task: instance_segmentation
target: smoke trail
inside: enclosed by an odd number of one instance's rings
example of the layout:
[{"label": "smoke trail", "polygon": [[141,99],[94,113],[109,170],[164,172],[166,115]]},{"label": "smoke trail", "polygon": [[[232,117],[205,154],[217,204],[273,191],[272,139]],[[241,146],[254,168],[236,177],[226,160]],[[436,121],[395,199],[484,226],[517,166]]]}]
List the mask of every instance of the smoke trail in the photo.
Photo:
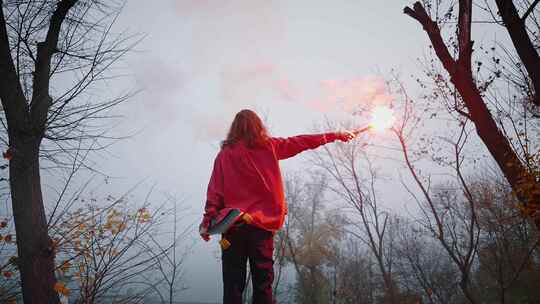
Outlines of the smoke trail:
[{"label": "smoke trail", "polygon": [[[387,89],[385,82],[381,77],[369,76],[346,79],[339,79],[323,80],[299,85],[299,81],[294,81],[287,77],[279,66],[268,63],[260,63],[249,65],[229,65],[222,68],[220,75],[221,99],[222,97],[221,107],[212,109],[212,113],[205,113],[193,121],[199,137],[210,140],[223,138],[236,112],[243,108],[259,109],[292,108],[303,108],[307,111],[317,112],[331,115],[336,114],[342,118],[363,112],[367,112],[377,106],[387,106],[391,103],[393,98]],[[271,120],[279,120],[279,117]]]},{"label": "smoke trail", "polygon": [[394,98],[388,92],[385,82],[382,78],[374,76],[366,76],[357,78],[337,80],[325,80],[320,82],[320,97],[311,102],[317,109],[324,112],[333,111],[342,111],[348,113],[353,113],[380,105],[389,105]]}]

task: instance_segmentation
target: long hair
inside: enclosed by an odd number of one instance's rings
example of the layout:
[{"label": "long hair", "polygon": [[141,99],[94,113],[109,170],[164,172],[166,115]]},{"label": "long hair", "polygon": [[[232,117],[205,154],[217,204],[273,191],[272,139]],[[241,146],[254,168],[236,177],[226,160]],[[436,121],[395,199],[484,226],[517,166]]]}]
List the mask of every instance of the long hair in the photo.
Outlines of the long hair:
[{"label": "long hair", "polygon": [[228,145],[231,145],[240,141],[242,141],[250,148],[264,146],[268,138],[267,130],[259,117],[254,111],[248,109],[244,109],[237,113],[232,123],[226,139],[222,141],[221,147],[223,148]]}]

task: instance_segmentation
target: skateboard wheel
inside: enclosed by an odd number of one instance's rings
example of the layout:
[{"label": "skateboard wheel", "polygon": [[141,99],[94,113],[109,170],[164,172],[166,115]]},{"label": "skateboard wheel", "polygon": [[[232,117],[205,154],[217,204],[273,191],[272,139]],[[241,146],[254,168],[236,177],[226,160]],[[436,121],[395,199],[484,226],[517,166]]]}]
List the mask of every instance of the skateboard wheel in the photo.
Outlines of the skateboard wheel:
[{"label": "skateboard wheel", "polygon": [[231,245],[231,243],[226,239],[221,239],[219,242],[220,245],[223,250],[224,250],[228,249]]}]

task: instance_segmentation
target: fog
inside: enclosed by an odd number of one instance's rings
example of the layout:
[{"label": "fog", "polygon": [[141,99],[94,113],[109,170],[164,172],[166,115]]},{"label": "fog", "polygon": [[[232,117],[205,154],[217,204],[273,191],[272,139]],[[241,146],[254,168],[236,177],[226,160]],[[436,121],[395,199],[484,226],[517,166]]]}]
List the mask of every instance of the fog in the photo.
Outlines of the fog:
[{"label": "fog", "polygon": [[[114,29],[143,34],[144,38],[120,65],[121,73],[129,76],[109,83],[114,89],[127,88],[141,89],[138,94],[116,110],[123,117],[114,133],[133,135],[113,145],[99,162],[100,170],[111,176],[109,190],[120,194],[143,180],[142,190],[154,185],[154,193],[171,193],[182,199],[182,208],[186,208],[183,225],[193,225],[187,245],[194,243],[185,266],[183,282],[188,288],[177,296],[184,301],[221,302],[221,273],[218,244],[215,239],[208,243],[199,240],[195,229],[201,218],[209,175],[214,157],[235,113],[246,106],[258,111],[265,119],[273,136],[288,136],[312,132],[314,127],[333,117],[348,118],[356,106],[390,103],[394,98],[385,91],[384,77],[392,68],[407,76],[418,72],[416,58],[422,55],[427,43],[426,35],[411,19],[402,14],[403,6],[410,1],[275,1],[253,0],[238,1],[180,0],[128,1]],[[306,169],[310,165],[301,157],[281,163],[284,172]],[[398,204],[406,194],[405,190],[397,190],[388,197],[389,204],[399,209],[404,207]],[[392,168],[390,162],[381,165]],[[374,141],[378,138],[359,138]]]}]

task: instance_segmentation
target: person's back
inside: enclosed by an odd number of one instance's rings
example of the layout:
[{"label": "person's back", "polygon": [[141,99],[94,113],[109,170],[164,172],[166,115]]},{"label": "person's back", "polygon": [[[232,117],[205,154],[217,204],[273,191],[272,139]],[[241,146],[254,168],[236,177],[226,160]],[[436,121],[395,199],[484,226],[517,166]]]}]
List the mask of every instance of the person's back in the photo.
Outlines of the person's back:
[{"label": "person's back", "polygon": [[213,170],[208,187],[205,211],[200,228],[201,238],[209,240],[208,230],[211,220],[220,216],[220,211],[237,209],[249,215],[252,220],[249,224],[240,224],[232,227],[222,236],[230,246],[222,248],[222,257],[224,288],[223,304],[242,303],[242,295],[245,285],[247,260],[249,260],[253,286],[253,303],[259,304],[272,303],[273,259],[273,234],[282,227],[287,209],[284,198],[283,183],[278,161],[288,158],[308,149],[312,149],[336,140],[347,141],[355,137],[351,132],[344,132],[297,136],[288,138],[275,138],[269,137],[259,117],[252,110],[242,110],[236,115],[226,140],[223,141],[221,150],[216,157]]},{"label": "person's back", "polygon": [[270,145],[252,148],[248,148],[245,143],[239,142],[225,147],[220,152],[216,158],[215,164],[221,172],[223,184],[216,180],[211,180],[209,187],[210,193],[216,187],[222,187],[222,191],[217,190],[223,197],[222,208],[235,208],[249,214],[253,220],[253,225],[266,230],[273,231],[278,230],[282,223],[282,219],[285,212],[284,198],[280,195],[282,191],[282,182],[278,163]]}]

